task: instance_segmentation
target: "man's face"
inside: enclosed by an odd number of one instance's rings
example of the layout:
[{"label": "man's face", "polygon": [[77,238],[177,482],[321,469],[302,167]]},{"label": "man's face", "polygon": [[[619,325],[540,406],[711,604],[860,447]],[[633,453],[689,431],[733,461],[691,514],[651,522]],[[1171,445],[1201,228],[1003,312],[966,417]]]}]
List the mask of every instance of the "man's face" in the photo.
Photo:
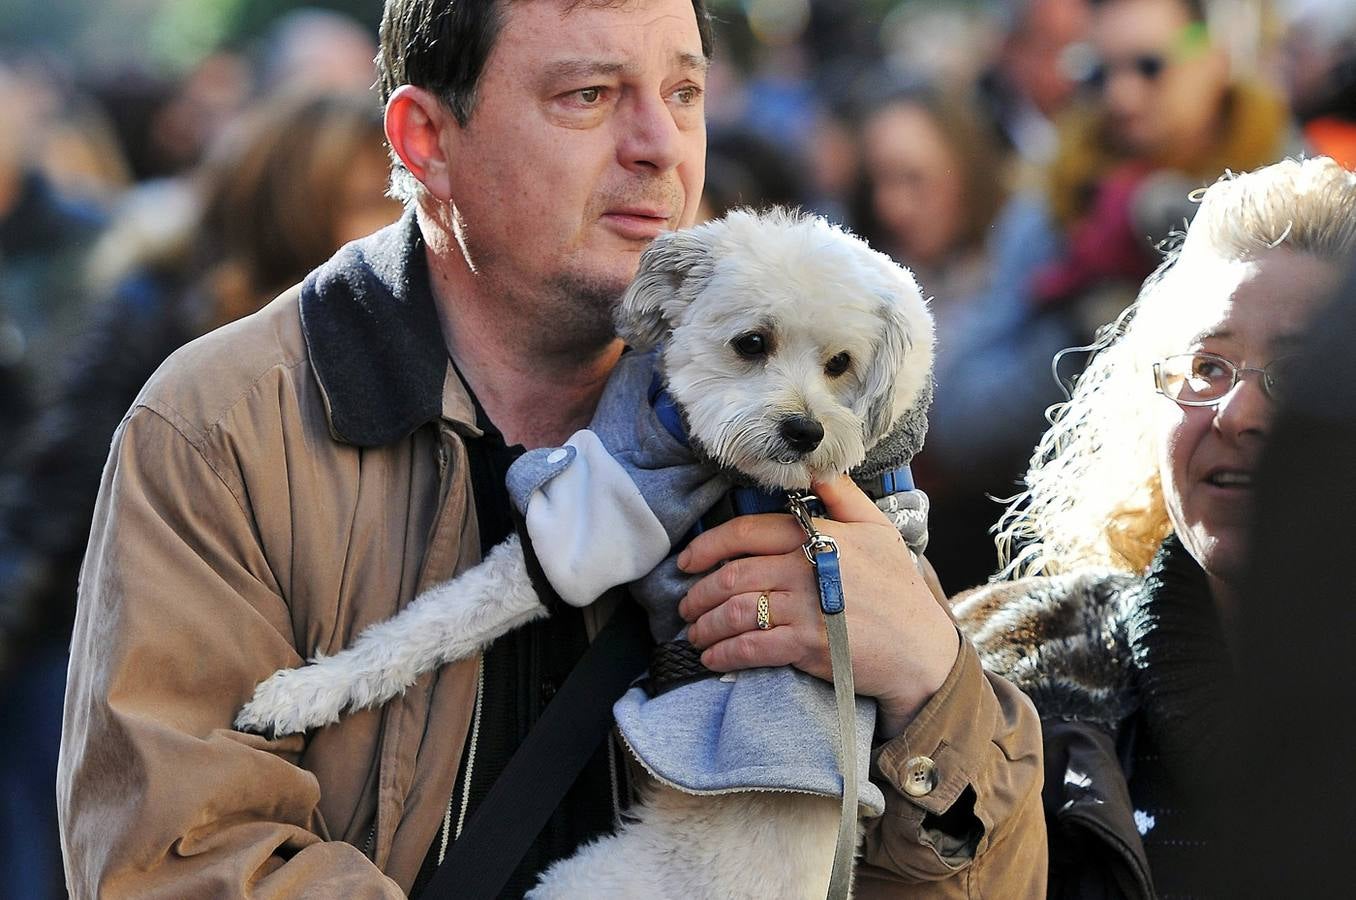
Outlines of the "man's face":
[{"label": "man's face", "polygon": [[703,91],[707,66],[691,0],[629,0],[609,7],[582,3],[569,7],[558,0],[504,2],[504,25],[481,77],[475,106],[467,126],[448,130],[446,139],[457,234],[473,272],[498,296],[558,329],[562,340],[591,338],[600,328],[610,335],[612,306],[635,274],[641,252],[657,234],[693,223],[704,179],[705,135]]},{"label": "man's face", "polygon": [[1206,44],[1203,33],[1192,33],[1190,16],[1176,0],[1113,0],[1096,9],[1091,37],[1100,65],[1100,98],[1114,140],[1128,153],[1147,158],[1169,157],[1184,146],[1194,146],[1207,137],[1219,115],[1228,72],[1221,55]]},{"label": "man's face", "polygon": [[1004,58],[1004,66],[1010,79],[1041,113],[1052,118],[1069,102],[1076,87],[1062,63],[1063,55],[1070,45],[1086,38],[1090,17],[1086,0],[1035,0],[1030,5],[1023,25],[1008,41]]}]

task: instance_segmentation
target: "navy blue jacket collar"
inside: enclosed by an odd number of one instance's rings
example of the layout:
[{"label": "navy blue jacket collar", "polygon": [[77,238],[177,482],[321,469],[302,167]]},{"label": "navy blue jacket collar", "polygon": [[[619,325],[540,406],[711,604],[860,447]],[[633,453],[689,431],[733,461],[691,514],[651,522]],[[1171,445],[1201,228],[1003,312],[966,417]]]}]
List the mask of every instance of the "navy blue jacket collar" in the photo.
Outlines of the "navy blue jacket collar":
[{"label": "navy blue jacket collar", "polygon": [[449,362],[434,303],[423,239],[412,209],[394,224],[366,238],[347,245],[303,281],[300,297],[301,323],[313,367],[329,408],[331,431],[337,440],[359,446],[381,446],[400,440],[420,426],[442,416]]}]

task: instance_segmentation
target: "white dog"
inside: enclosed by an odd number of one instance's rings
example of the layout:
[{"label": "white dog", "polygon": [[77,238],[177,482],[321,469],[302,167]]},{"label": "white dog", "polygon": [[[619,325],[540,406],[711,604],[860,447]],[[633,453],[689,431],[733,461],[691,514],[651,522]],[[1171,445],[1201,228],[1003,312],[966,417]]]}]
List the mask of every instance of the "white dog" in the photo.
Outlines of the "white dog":
[{"label": "white dog", "polygon": [[[663,236],[648,249],[618,312],[618,331],[631,348],[608,385],[594,423],[557,450],[532,451],[517,462],[509,483],[546,576],[563,600],[582,607],[615,585],[638,582],[657,637],[673,637],[680,625],[674,609],[684,587],[671,563],[674,546],[712,502],[737,482],[782,490],[806,490],[811,482],[852,470],[871,474],[913,454],[921,443],[931,382],[933,324],[925,302],[909,272],[823,219],[777,211],[763,216],[740,211],[719,221]],[[632,822],[548,870],[533,897],[761,897],[822,896],[832,862],[839,803],[828,796],[750,788],[708,796],[650,781]],[[421,673],[475,653],[506,632],[543,615],[516,535],[491,550],[482,563],[418,597],[393,619],[368,627],[346,651],[267,678],[236,719],[242,729],[286,734],[336,722],[342,711],[380,705],[406,689]],[[676,445],[673,422],[661,423],[651,382],[663,383],[691,447]],[[607,553],[579,535],[607,536]],[[775,869],[749,865],[754,860],[774,860]]]}]

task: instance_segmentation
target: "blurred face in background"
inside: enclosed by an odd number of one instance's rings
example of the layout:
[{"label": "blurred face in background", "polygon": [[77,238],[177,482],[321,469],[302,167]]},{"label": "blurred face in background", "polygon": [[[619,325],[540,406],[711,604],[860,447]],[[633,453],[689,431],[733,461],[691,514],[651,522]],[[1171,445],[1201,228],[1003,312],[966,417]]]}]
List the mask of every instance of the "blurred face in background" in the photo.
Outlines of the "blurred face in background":
[{"label": "blurred face in background", "polygon": [[871,200],[875,216],[886,231],[893,251],[906,265],[935,266],[941,263],[960,241],[965,225],[963,178],[960,165],[939,126],[928,111],[916,103],[894,102],[877,111],[867,122],[863,130],[863,155],[867,177],[872,187]]},{"label": "blurred face in background", "polygon": [[1337,6],[1344,0],[1300,0],[1290,5],[1298,8],[1286,29],[1281,44],[1281,77],[1293,112],[1302,122],[1340,110],[1343,96],[1349,94],[1356,85],[1356,74],[1348,74],[1343,78],[1338,67],[1356,60],[1356,2],[1342,9]]},{"label": "blurred face in background", "polygon": [[1002,66],[1008,81],[1047,118],[1053,118],[1070,100],[1077,86],[1064,65],[1064,52],[1073,44],[1086,38],[1090,22],[1090,14],[1086,0],[1032,0],[1022,19],[1006,42],[1003,52]]},{"label": "blurred face in background", "polygon": [[374,232],[398,219],[403,206],[386,195],[389,172],[389,157],[380,143],[373,142],[357,151],[333,188],[336,193],[334,228],[334,243],[336,247]]},{"label": "blurred face in background", "polygon": [[1210,46],[1201,24],[1193,24],[1187,10],[1176,0],[1109,0],[1094,11],[1091,38],[1097,62],[1091,85],[1105,113],[1110,136],[1122,151],[1147,159],[1171,161],[1174,157],[1192,153],[1209,143],[1218,124],[1228,77],[1225,55]]}]

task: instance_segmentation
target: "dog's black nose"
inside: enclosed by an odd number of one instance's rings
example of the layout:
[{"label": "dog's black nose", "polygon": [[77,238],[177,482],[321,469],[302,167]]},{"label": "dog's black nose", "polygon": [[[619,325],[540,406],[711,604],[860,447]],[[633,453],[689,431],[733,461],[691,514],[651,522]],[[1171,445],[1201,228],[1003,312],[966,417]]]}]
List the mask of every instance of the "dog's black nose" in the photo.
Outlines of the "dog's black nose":
[{"label": "dog's black nose", "polygon": [[814,450],[822,441],[824,434],[823,426],[816,420],[802,416],[795,416],[783,420],[780,425],[780,431],[783,438],[791,449],[804,453]]}]

